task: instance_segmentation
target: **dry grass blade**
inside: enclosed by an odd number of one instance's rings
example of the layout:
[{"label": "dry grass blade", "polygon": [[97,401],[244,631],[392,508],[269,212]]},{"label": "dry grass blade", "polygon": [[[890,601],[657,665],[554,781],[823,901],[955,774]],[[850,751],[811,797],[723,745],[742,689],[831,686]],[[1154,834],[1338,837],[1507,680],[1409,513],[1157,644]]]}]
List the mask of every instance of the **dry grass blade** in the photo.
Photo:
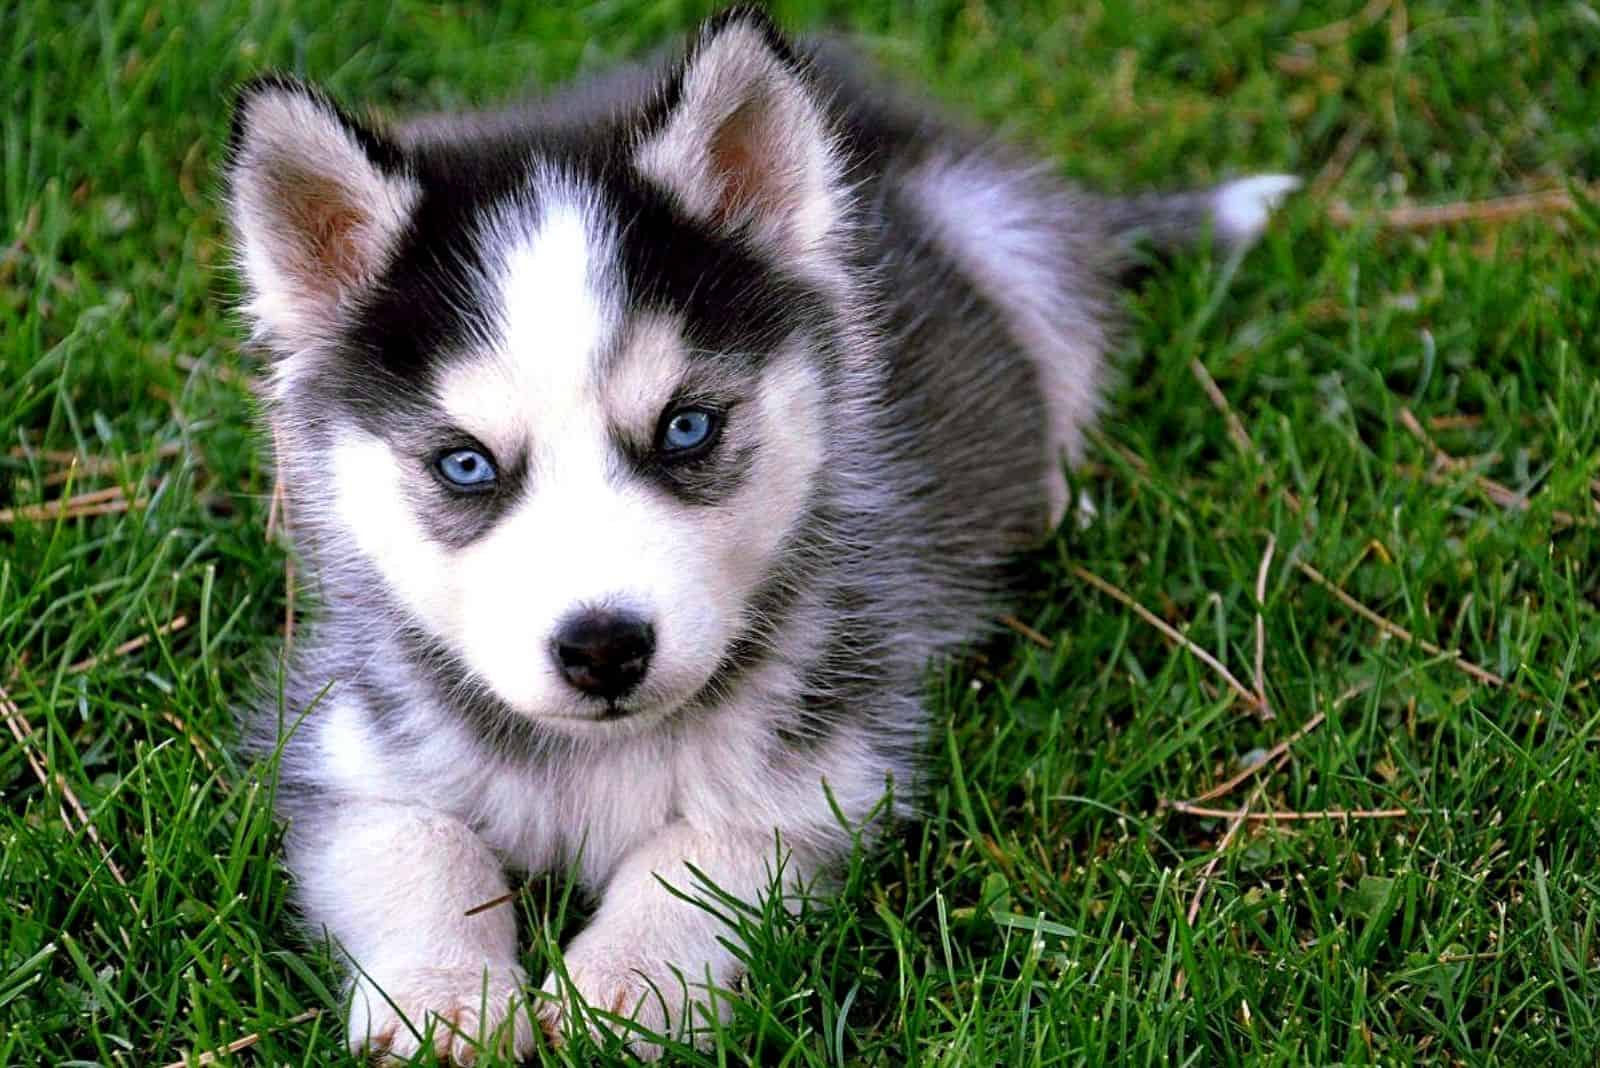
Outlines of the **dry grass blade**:
[{"label": "dry grass blade", "polygon": [[1348,608],[1388,634],[1420,647],[1430,653],[1447,659],[1460,670],[1478,680],[1498,688],[1504,688],[1507,684],[1504,678],[1465,659],[1459,650],[1447,650],[1424,639],[1420,639],[1404,628],[1392,622],[1366,606],[1345,591],[1315,568],[1301,561],[1296,561],[1295,566],[1312,581],[1327,590]]},{"label": "dry grass blade", "polygon": [[[40,485],[47,488],[63,484],[74,478],[87,478],[119,474],[125,467],[135,469],[149,461],[167,459],[180,455],[185,450],[181,442],[171,442],[154,449],[130,454],[123,458],[110,456],[82,455],[74,452],[57,450],[33,450],[32,455],[61,468],[48,474],[41,480]],[[15,446],[11,451],[13,456],[27,457],[30,450]]]},{"label": "dry grass blade", "polygon": [[[1228,795],[1244,782],[1257,775],[1276,771],[1289,757],[1291,748],[1320,726],[1327,718],[1327,712],[1318,712],[1288,737],[1275,745],[1259,759],[1229,778],[1217,784],[1183,804],[1191,806]],[[1332,701],[1332,710],[1337,710],[1350,700],[1371,688],[1373,683],[1369,680],[1355,684]],[[1163,800],[1163,805],[1172,804]]]},{"label": "dry grass blade", "polygon": [[1175,805],[1191,805],[1225,796],[1230,793],[1245,781],[1267,769],[1275,760],[1284,755],[1296,744],[1323,723],[1327,713],[1319,712],[1288,737],[1276,745],[1259,760],[1228,779],[1210,788],[1190,801],[1173,803]]},{"label": "dry grass blade", "polygon": [[517,896],[517,891],[511,891],[467,909],[463,914],[464,917],[472,917],[514,901]]},{"label": "dry grass blade", "polygon": [[1224,416],[1229,436],[1240,450],[1264,466],[1264,458],[1251,441],[1245,428],[1212,375],[1197,357],[1190,361],[1191,371],[1217,410]]},{"label": "dry grass blade", "polygon": [[280,527],[290,549],[284,560],[285,610],[283,629],[286,656],[293,648],[295,624],[296,571],[293,553],[293,532],[290,502],[287,494],[281,458],[283,453],[279,428],[275,423],[272,428],[275,458],[277,458],[272,499],[265,536],[270,543]]},{"label": "dry grass blade", "polygon": [[295,625],[296,572],[293,555],[285,558],[284,572],[285,592],[285,604],[283,630],[284,638],[284,652],[286,656],[293,648]]},{"label": "dry grass blade", "polygon": [[1360,212],[1343,203],[1329,204],[1326,214],[1335,225],[1347,226],[1368,218],[1389,229],[1412,230],[1433,228],[1467,222],[1496,224],[1531,215],[1563,214],[1575,210],[1576,200],[1565,188],[1524,194],[1518,194],[1478,201],[1465,201],[1434,205],[1408,205],[1370,212]]},{"label": "dry grass blade", "polygon": [[80,460],[80,454],[70,450],[42,449],[35,449],[25,445],[11,446],[7,455],[17,459],[36,459],[56,466],[68,466]]},{"label": "dry grass blade", "polygon": [[39,504],[0,509],[0,524],[8,524],[20,521],[51,521],[119,513],[148,505],[148,498],[127,499],[121,487],[112,487]]},{"label": "dry grass blade", "polygon": [[174,363],[181,369],[190,373],[195,373],[212,376],[225,383],[236,384],[241,380],[241,376],[231,368],[218,364],[204,362],[182,353],[178,353],[174,358]]},{"label": "dry grass blade", "polygon": [[[1214,406],[1224,416],[1230,438],[1241,452],[1252,459],[1263,469],[1267,467],[1265,458],[1250,439],[1245,428],[1220,387],[1201,361],[1197,358],[1190,361],[1190,370]],[[1297,513],[1301,512],[1302,506],[1298,498],[1287,489],[1279,489],[1284,501]]]},{"label": "dry grass blade", "polygon": [[1437,444],[1437,443],[1407,406],[1402,405],[1398,410],[1397,419],[1405,429],[1423,445],[1432,460],[1451,466],[1456,466],[1462,464]]},{"label": "dry grass blade", "polygon": [[269,504],[269,509],[265,531],[265,538],[270,544],[274,539],[278,528],[283,499],[282,480],[275,478]]},{"label": "dry grass blade", "polygon": [[200,1068],[218,1063],[223,1058],[258,1044],[265,1035],[302,1024],[320,1016],[320,1009],[311,1009],[292,1017],[275,1027],[248,1034],[232,1041],[214,1051],[204,1052],[192,1058],[183,1058],[164,1066],[164,1068]]},{"label": "dry grass blade", "polygon": [[274,478],[265,535],[269,543],[274,540],[281,518],[286,521],[285,510],[286,506],[282,460],[283,452],[280,430],[275,421],[271,428],[273,443],[273,455],[275,462]]},{"label": "dry grass blade", "polygon": [[[1452,455],[1437,444],[1409,409],[1402,406],[1397,417],[1400,422],[1426,449],[1436,469],[1466,473],[1471,477],[1476,487],[1496,505],[1514,510],[1527,511],[1532,506],[1528,497],[1472,470],[1471,464]],[[1584,526],[1595,525],[1593,520],[1555,509],[1551,514],[1552,521],[1561,526]],[[1420,478],[1432,485],[1447,485],[1448,481],[1435,471],[1419,472],[1402,464],[1399,471],[1407,476]]]},{"label": "dry grass blade", "polygon": [[1265,668],[1265,631],[1264,608],[1267,581],[1276,545],[1275,535],[1269,534],[1267,545],[1258,568],[1255,590],[1257,609],[1255,617],[1255,671],[1253,681],[1261,715],[1265,719],[1276,718],[1266,697]]},{"label": "dry grass blade", "polygon": [[188,617],[180,614],[169,622],[158,627],[149,634],[141,635],[120,644],[108,654],[96,654],[74,663],[67,668],[67,673],[78,673],[87,671],[109,660],[124,657],[147,645],[153,638],[177,632],[189,624]]},{"label": "dry grass blade", "polygon": [[1258,785],[1230,823],[1223,837],[1218,843],[1210,859],[1202,871],[1187,913],[1187,924],[1192,927],[1198,916],[1205,891],[1211,877],[1225,854],[1227,849],[1247,821],[1246,817],[1265,789],[1266,783]]},{"label": "dry grass blade", "polygon": [[[2,688],[0,691],[0,710],[4,715],[7,726],[15,739],[26,760],[38,781],[48,789],[51,784],[51,777],[35,755],[28,739],[31,734],[31,727]],[[73,825],[73,821],[66,807],[64,798],[59,812],[64,824],[70,829]]]},{"label": "dry grass blade", "polygon": [[[1211,879],[1229,847],[1247,822],[1246,817],[1252,804],[1257,801],[1265,789],[1266,783],[1257,786],[1240,810],[1237,817],[1233,819],[1201,872],[1186,915],[1187,926],[1192,929],[1199,915],[1202,904]],[[1174,988],[1181,993],[1186,983],[1186,969],[1180,968],[1174,979]]]},{"label": "dry grass blade", "polygon": [[[1493,503],[1501,507],[1516,511],[1529,511],[1532,506],[1528,497],[1486,477],[1475,473],[1470,476],[1474,486]],[[1456,483],[1450,477],[1437,471],[1424,471],[1409,465],[1398,465],[1396,470],[1404,476],[1418,479],[1434,486],[1447,487]],[[1560,527],[1593,527],[1600,521],[1592,517],[1578,516],[1560,509],[1553,509],[1549,514],[1553,524]],[[1596,511],[1600,514],[1600,503],[1596,504]],[[1448,470],[1459,470],[1452,465]]]},{"label": "dry grass blade", "polygon": [[1000,623],[1040,647],[1047,650],[1054,650],[1054,645],[1050,639],[1037,630],[1029,626],[1012,615],[1003,615],[998,618]]},{"label": "dry grass blade", "polygon": [[1402,818],[1414,814],[1414,810],[1401,808],[1381,809],[1332,809],[1305,811],[1252,811],[1247,808],[1233,809],[1219,809],[1195,805],[1188,802],[1173,802],[1168,806],[1175,811],[1197,817],[1248,821],[1253,822],[1285,822],[1327,820],[1357,820]]},{"label": "dry grass blade", "polygon": [[13,242],[0,255],[0,285],[8,283],[15,274],[17,265],[23,259],[29,243],[37,229],[41,215],[41,206],[37,202],[31,205]]},{"label": "dry grass blade", "polygon": [[1365,117],[1357,119],[1344,133],[1327,161],[1307,190],[1307,197],[1314,201],[1321,201],[1335,188],[1346,172],[1354,155],[1371,129],[1371,124]]},{"label": "dry grass blade", "polygon": [[[179,730],[209,773],[216,775],[218,769],[210,757],[210,747],[195,734],[184,720],[173,711],[162,711],[162,718]],[[225,794],[229,791],[225,780],[218,779],[219,786]]]},{"label": "dry grass blade", "polygon": [[115,461],[105,458],[97,457],[79,464],[74,464],[50,473],[39,481],[40,488],[54,488],[79,478],[90,478],[105,474],[117,473],[119,469]]},{"label": "dry grass blade", "polygon": [[1311,717],[1301,728],[1266,751],[1266,755],[1230,779],[1223,780],[1191,801],[1183,801],[1177,804],[1194,804],[1198,801],[1211,801],[1234,793],[1240,783],[1265,771],[1274,761],[1287,753],[1294,744],[1322,725],[1329,714],[1319,710],[1317,715]]},{"label": "dry grass blade", "polygon": [[1235,693],[1253,708],[1257,706],[1257,696],[1246,687],[1218,660],[1184,635],[1151,612],[1124,591],[1076,564],[1071,564],[1068,569],[1076,576],[1126,606],[1142,619],[1218,673]]},{"label": "dry grass blade", "polygon": [[[36,758],[29,740],[36,735],[32,725],[4,689],[0,687],[0,709],[12,734],[26,755],[30,766],[42,785],[47,789],[53,785],[76,816],[78,824],[98,849],[114,879],[122,886],[127,886],[127,881],[75,793],[60,774],[51,775]],[[73,822],[62,809],[63,822],[71,829]]]},{"label": "dry grass blade", "polygon": [[1353,15],[1312,29],[1298,32],[1292,36],[1296,42],[1323,47],[1341,43],[1359,31],[1374,24],[1383,17],[1389,8],[1391,0],[1370,0],[1361,10]]},{"label": "dry grass blade", "polygon": [[1428,419],[1428,426],[1435,430],[1444,431],[1479,428],[1483,423],[1485,418],[1481,415],[1469,414],[1449,414],[1433,416]]},{"label": "dry grass blade", "polygon": [[[1188,926],[1193,927],[1199,913],[1210,880],[1216,868],[1240,829],[1245,825],[1247,810],[1241,810],[1240,814],[1231,822],[1208,862],[1202,870],[1189,906],[1186,917]],[[1176,980],[1176,986],[1181,990],[1185,977],[1181,972]]]},{"label": "dry grass blade", "polygon": [[35,507],[46,509],[54,507],[65,508],[74,508],[106,502],[124,496],[124,490],[119,485],[85,492],[66,498],[43,502]]}]

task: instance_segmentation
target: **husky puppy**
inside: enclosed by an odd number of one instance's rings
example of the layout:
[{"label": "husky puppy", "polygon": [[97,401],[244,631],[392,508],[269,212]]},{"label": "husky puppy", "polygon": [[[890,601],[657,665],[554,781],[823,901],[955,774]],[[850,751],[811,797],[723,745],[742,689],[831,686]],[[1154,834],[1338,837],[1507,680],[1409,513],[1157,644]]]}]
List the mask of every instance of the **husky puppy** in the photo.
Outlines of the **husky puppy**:
[{"label": "husky puppy", "polygon": [[[739,7],[707,22],[682,56],[511,111],[372,126],[296,81],[269,76],[241,91],[227,170],[227,194],[251,329],[268,358],[267,408],[299,553],[320,610],[276,694],[249,717],[256,753],[280,753],[278,796],[300,909],[351,965],[350,1046],[402,1058],[425,1044],[464,1061],[482,1044],[526,1052],[534,1017],[558,1035],[580,1001],[660,1033],[686,1033],[739,974],[727,928],[663,884],[693,896],[706,880],[747,902],[810,885],[850,848],[845,822],[869,821],[892,783],[897,812],[916,796],[928,664],[978,635],[997,609],[1007,562],[1048,533],[1069,503],[1065,473],[1100,402],[1119,283],[1139,234],[1159,248],[1205,240],[1237,249],[1255,238],[1292,179],[1262,176],[1178,196],[1107,199],[1069,191],[1043,167],[881,88],[834,45],[789,43],[760,11]],[[591,923],[564,948],[565,978],[530,992],[511,907],[475,909],[508,893],[507,871],[574,870],[598,901]]]}]

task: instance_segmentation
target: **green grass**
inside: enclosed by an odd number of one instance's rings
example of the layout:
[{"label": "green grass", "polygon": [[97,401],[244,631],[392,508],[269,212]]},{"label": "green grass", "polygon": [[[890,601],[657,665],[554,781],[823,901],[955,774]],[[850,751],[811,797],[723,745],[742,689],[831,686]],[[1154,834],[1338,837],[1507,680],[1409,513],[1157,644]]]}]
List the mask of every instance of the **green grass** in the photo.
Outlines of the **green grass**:
[{"label": "green grass", "polygon": [[[1600,681],[1600,537],[1593,525],[1600,466],[1600,210],[1401,234],[1373,224],[1370,209],[1498,195],[1600,175],[1600,14],[1587,2],[1405,0],[1305,39],[1363,6],[1324,0],[886,3],[856,12],[817,0],[780,6],[792,25],[847,24],[885,61],[1092,182],[1193,183],[1257,168],[1316,174],[1343,153],[1320,192],[1357,209],[1354,225],[1336,226],[1306,197],[1238,269],[1199,258],[1177,265],[1134,296],[1123,382],[1083,480],[1101,515],[1038,553],[1021,617],[1051,643],[1005,640],[939,678],[928,817],[853,864],[840,900],[748,922],[753,971],[736,1017],[713,1052],[677,1054],[679,1064],[848,1064],[1597,1063],[1600,1047]],[[230,85],[269,64],[315,77],[352,102],[435,107],[496,100],[664,41],[704,12],[694,3],[520,4],[381,2],[224,5],[17,0],[0,8],[0,508],[64,493],[23,445],[119,461],[69,491],[119,486],[149,503],[125,514],[0,525],[0,681],[34,730],[27,747],[0,743],[0,1064],[162,1064],[257,1031],[266,1037],[238,1063],[344,1064],[330,958],[293,935],[267,792],[227,755],[231,707],[272,661],[284,617],[284,554],[264,537],[271,479],[251,424],[215,192]],[[1195,796],[1320,714],[1285,766],[1213,804],[1265,812],[1403,808],[1399,818],[1250,824],[1218,852],[1230,821],[1179,814],[1161,802]],[[1209,669],[1070,571],[1076,565],[1122,588],[1252,683],[1258,616],[1273,722],[1261,722]],[[1305,562],[1399,626],[1508,680],[1498,689],[1363,620],[1296,566]],[[561,927],[563,886],[542,881],[521,897],[535,975]],[[1408,408],[1464,466],[1428,481],[1429,452],[1404,426]],[[1209,367],[1250,439],[1241,450],[1189,367]],[[61,783],[81,799],[128,885],[61,809]],[[69,668],[183,614],[190,625],[82,672]],[[1496,504],[1474,473],[1527,495],[1525,510]],[[543,1063],[604,1063],[588,1047],[539,1054]],[[1269,537],[1277,544],[1261,603],[1253,590]]]}]

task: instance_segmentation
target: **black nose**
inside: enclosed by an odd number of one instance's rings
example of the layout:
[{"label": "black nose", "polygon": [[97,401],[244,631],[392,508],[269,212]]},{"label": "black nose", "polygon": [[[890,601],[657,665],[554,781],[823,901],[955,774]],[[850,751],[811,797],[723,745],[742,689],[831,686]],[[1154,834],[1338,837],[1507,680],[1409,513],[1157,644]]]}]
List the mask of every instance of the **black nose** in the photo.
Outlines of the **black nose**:
[{"label": "black nose", "polygon": [[610,700],[619,698],[635,687],[645,676],[654,647],[654,632],[650,623],[632,616],[604,611],[594,611],[575,616],[564,623],[557,632],[554,643],[555,656],[563,674],[572,685],[583,692]]}]

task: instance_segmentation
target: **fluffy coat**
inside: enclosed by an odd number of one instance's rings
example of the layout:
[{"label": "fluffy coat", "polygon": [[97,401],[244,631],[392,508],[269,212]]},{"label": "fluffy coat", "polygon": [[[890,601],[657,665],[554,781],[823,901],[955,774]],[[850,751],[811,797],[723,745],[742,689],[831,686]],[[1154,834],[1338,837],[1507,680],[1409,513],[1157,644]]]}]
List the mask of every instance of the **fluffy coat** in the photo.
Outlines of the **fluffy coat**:
[{"label": "fluffy coat", "polygon": [[[727,893],[752,902],[825,876],[887,795],[904,814],[917,796],[927,666],[979,634],[1002,602],[1008,562],[1047,533],[1069,505],[1065,474],[1100,403],[1118,285],[1140,243],[1247,245],[1293,180],[1263,176],[1196,193],[1115,200],[1069,190],[1045,168],[876,83],[836,44],[788,42],[760,12],[738,8],[706,23],[684,55],[502,113],[426,116],[384,128],[356,120],[309,86],[272,76],[241,91],[228,170],[228,200],[254,340],[270,357],[266,412],[317,614],[276,691],[246,718],[253,752],[274,759],[289,862],[304,918],[351,962],[350,1044],[404,1057],[426,1042],[465,1061],[482,1042],[527,1051],[535,1018],[558,1035],[582,1002],[635,1020],[641,1033],[685,1032],[739,973],[722,924],[661,886],[703,890],[690,866]],[[599,901],[591,923],[563,950],[570,988],[549,977],[542,996],[528,991],[511,908],[473,909],[507,893],[507,871],[574,870]],[[649,639],[628,683],[598,697],[565,658],[573,617],[636,620]]]}]

